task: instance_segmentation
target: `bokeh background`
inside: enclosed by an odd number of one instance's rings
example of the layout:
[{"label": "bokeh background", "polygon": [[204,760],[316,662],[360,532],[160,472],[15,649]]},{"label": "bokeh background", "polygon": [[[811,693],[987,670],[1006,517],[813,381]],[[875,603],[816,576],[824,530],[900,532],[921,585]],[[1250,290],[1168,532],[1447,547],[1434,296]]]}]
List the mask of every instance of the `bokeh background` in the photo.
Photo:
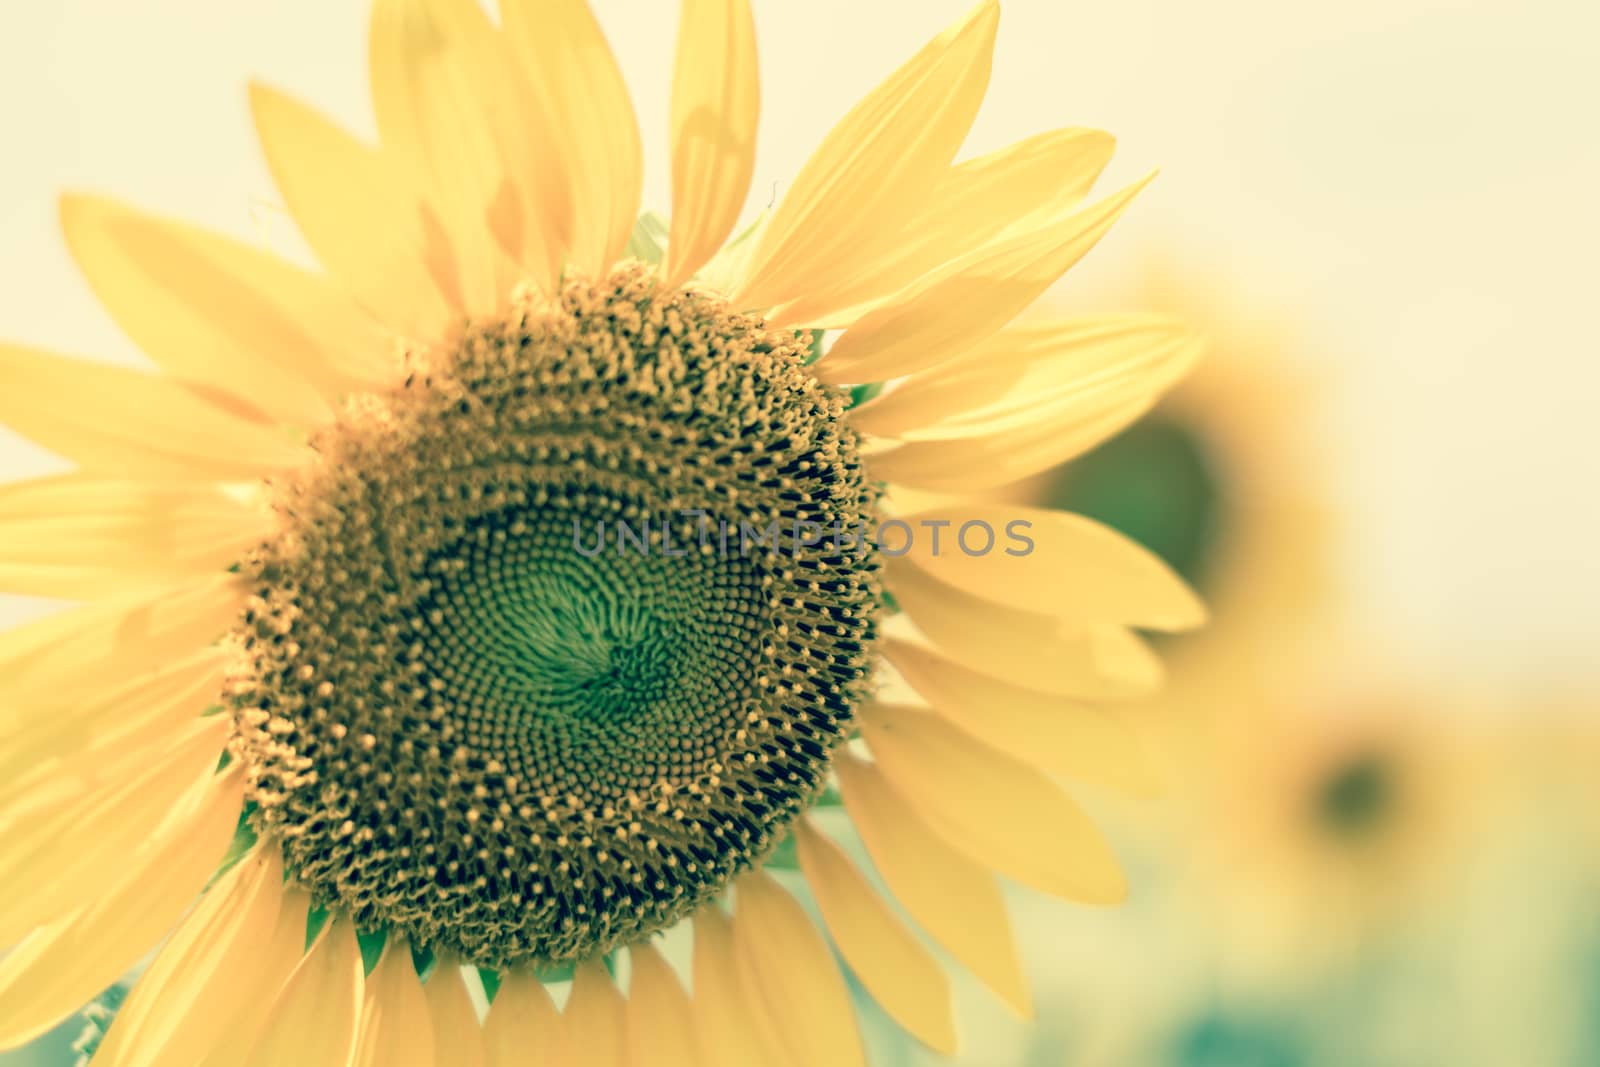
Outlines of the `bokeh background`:
[{"label": "bokeh background", "polygon": [[[1600,451],[1594,404],[1600,393],[1600,207],[1600,7],[1591,0],[1360,0],[1312,7],[1259,0],[1009,0],[1004,7],[992,88],[967,150],[980,153],[1051,125],[1102,126],[1121,139],[1108,188],[1160,165],[1163,175],[1050,300],[1059,311],[1166,309],[1189,315],[1214,338],[1213,358],[1151,421],[1069,471],[1014,490],[1093,511],[1144,539],[1193,576],[1216,608],[1210,631],[1166,643],[1173,685],[1155,705],[1129,708],[1169,780],[1164,795],[1136,802],[1084,794],[1114,832],[1136,888],[1129,906],[1106,913],[1015,894],[1024,955],[1036,985],[1036,1020],[1020,1023],[975,985],[960,989],[967,1064],[1286,1067],[1359,1064],[1575,1067],[1600,1063]],[[0,333],[8,340],[135,363],[141,360],[80,283],[55,229],[55,194],[62,188],[101,190],[301,255],[252,140],[243,86],[254,75],[292,90],[367,133],[364,1],[55,0],[0,7]],[[967,0],[755,0],[763,63],[763,124],[751,216],[769,201],[832,122],[880,77],[967,7]],[[676,5],[662,0],[594,0],[636,96],[647,153],[646,207],[667,205],[666,109]],[[876,1063],[935,1063],[876,1017],[866,1005]],[[41,473],[55,461],[0,429],[0,479]],[[4,1067],[71,1065],[68,1033],[0,1058]],[[50,609],[44,602],[0,597],[0,627]]]}]

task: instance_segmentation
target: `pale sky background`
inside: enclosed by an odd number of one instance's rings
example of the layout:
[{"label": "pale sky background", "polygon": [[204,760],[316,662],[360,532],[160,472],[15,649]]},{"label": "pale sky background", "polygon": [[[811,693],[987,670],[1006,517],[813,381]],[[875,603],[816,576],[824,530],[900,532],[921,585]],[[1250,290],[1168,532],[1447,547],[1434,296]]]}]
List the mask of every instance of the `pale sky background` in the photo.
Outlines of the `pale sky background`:
[{"label": "pale sky background", "polygon": [[[1568,676],[1592,660],[1600,633],[1600,432],[1600,329],[1593,309],[1600,286],[1600,5],[1588,0],[1463,3],[1417,0],[1306,5],[1260,0],[1011,1],[1004,6],[993,85],[969,147],[981,151],[1054,125],[1098,125],[1119,135],[1121,150],[1106,187],[1160,165],[1163,175],[1067,284],[1066,295],[1117,289],[1153,254],[1176,260],[1245,296],[1270,318],[1297,323],[1308,344],[1284,357],[1312,362],[1328,385],[1322,430],[1346,516],[1345,576],[1366,639],[1429,672],[1502,681]],[[126,361],[140,358],[90,298],[56,235],[54,197],[61,187],[97,190],[294,251],[251,134],[243,83],[254,74],[306,97],[362,131],[372,130],[363,69],[366,4],[360,0],[6,0],[0,21],[0,338]],[[753,211],[788,180],[829,125],[864,91],[968,6],[967,0],[756,0],[765,104]],[[677,5],[661,0],[596,0],[635,93],[649,158],[645,205],[666,206],[666,98]],[[0,477],[44,470],[46,458],[14,437],[0,436]],[[0,623],[39,611],[40,604],[0,599]]]}]

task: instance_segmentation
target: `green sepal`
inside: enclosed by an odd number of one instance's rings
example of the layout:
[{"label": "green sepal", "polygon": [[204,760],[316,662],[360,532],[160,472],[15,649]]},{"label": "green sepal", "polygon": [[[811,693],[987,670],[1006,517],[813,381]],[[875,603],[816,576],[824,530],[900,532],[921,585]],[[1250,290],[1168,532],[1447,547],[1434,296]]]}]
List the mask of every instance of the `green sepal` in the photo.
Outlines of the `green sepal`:
[{"label": "green sepal", "polygon": [[850,391],[850,407],[854,408],[863,404],[882,393],[884,386],[884,382],[873,382],[854,385]]},{"label": "green sepal", "polygon": [[765,861],[763,865],[765,868],[785,870],[797,870],[799,865],[796,840],[791,833],[783,839]]},{"label": "green sepal", "polygon": [[820,360],[824,354],[824,344],[825,331],[821,329],[814,329],[807,331],[798,331],[798,333],[809,333],[809,340],[807,344],[807,353],[803,363],[808,366]]},{"label": "green sepal", "polygon": [[234,834],[221,861],[212,874],[207,884],[207,889],[234,867],[247,855],[257,842],[257,836],[249,821],[257,807],[254,801],[245,801],[237,821]]},{"label": "green sepal", "polygon": [[374,970],[380,959],[388,937],[387,928],[365,931],[358,928],[356,934],[362,958],[364,973],[369,974]]},{"label": "green sepal", "polygon": [[823,808],[838,807],[843,805],[843,798],[836,786],[828,785],[813,803],[812,807]]},{"label": "green sepal", "polygon": [[573,980],[575,973],[575,966],[570,963],[556,965],[534,969],[534,975],[542,983],[549,984]]},{"label": "green sepal", "polygon": [[663,259],[669,230],[667,220],[657,212],[647,211],[638,217],[625,248],[625,256],[656,266],[660,265]]},{"label": "green sepal", "polygon": [[330,914],[326,907],[311,907],[307,912],[306,925],[305,950],[309,951],[317,936],[326,924]]},{"label": "green sepal", "polygon": [[497,994],[502,982],[500,973],[496,970],[490,968],[478,967],[477,970],[487,1002],[492,1004]]},{"label": "green sepal", "polygon": [[414,968],[420,981],[426,981],[431,976],[437,965],[437,958],[432,949],[428,947],[411,944],[410,949]]}]

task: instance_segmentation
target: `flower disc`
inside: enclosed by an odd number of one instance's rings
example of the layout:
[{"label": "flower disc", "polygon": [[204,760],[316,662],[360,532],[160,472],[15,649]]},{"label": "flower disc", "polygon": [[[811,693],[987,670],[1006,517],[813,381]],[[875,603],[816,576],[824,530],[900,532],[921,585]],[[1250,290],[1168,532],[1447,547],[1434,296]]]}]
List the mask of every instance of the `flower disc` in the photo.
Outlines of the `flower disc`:
[{"label": "flower disc", "polygon": [[405,386],[362,402],[313,442],[322,459],[306,476],[275,489],[282,530],[249,564],[257,595],[238,631],[234,753],[248,765],[258,827],[281,840],[291,875],[365,926],[401,929],[409,939],[488,965],[579,960],[671,925],[765,855],[822,786],[833,750],[847,735],[868,671],[878,594],[872,550],[830,535],[871,527],[877,494],[866,482],[841,395],[804,371],[804,342],[703,293],[664,288],[644,267],[626,265],[601,282],[570,282],[556,299],[523,301],[504,320],[470,325],[454,343],[417,357]]}]

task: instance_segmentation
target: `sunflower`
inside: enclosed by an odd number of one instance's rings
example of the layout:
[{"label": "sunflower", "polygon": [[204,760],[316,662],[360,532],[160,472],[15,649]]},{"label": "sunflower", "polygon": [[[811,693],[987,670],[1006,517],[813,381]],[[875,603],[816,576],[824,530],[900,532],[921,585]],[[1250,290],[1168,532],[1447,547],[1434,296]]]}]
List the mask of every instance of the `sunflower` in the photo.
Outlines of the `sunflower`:
[{"label": "sunflower", "polygon": [[[1194,359],[1196,342],[1167,317],[1007,329],[1008,322],[1096,244],[1144,182],[1084,207],[1113,142],[1099,131],[1065,128],[954,164],[988,81],[999,6],[986,1],[911,58],[837,123],[768,216],[733,237],[750,182],[758,108],[754,27],[739,0],[685,2],[671,100],[671,225],[639,219],[641,141],[617,65],[583,0],[504,0],[496,23],[472,0],[377,0],[369,64],[380,143],[369,147],[278,90],[251,88],[255,125],[283,202],[326,274],[102,198],[68,195],[60,209],[67,244],[102,303],[157,365],[150,373],[10,347],[0,349],[0,420],[77,465],[70,473],[9,485],[0,497],[0,589],[85,602],[1,636],[0,935],[0,1046],[16,1046],[69,1014],[160,944],[96,1054],[105,1065],[567,1062],[853,1064],[863,1059],[839,956],[890,1016],[934,1049],[956,1046],[946,973],[836,832],[845,817],[905,915],[1021,1012],[1029,1002],[995,875],[1083,901],[1117,901],[1125,890],[1114,855],[1053,775],[1137,785],[1132,741],[1093,704],[1148,688],[1154,661],[1131,631],[1195,626],[1203,609],[1170,567],[1097,523],[1057,511],[960,502],[963,486],[1054,465],[1118,429]],[[957,493],[955,503],[896,511],[897,485]],[[907,682],[925,701],[888,701],[883,679]]]}]

